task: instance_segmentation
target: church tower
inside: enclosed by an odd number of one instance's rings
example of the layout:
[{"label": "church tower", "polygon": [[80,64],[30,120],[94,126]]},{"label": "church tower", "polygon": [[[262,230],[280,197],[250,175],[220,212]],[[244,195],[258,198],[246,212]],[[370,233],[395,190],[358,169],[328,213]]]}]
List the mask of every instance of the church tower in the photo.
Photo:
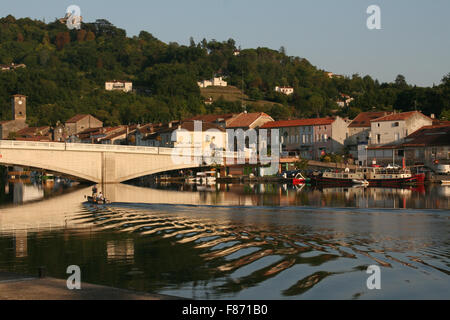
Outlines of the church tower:
[{"label": "church tower", "polygon": [[21,120],[25,121],[26,119],[26,96],[18,94],[17,94],[12,97],[12,110],[13,120]]}]

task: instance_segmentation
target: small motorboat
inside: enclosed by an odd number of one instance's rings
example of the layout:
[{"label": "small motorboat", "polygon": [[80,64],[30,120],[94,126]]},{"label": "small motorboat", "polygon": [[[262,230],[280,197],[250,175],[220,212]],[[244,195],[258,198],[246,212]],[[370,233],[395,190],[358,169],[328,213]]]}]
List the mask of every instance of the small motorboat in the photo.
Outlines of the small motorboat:
[{"label": "small motorboat", "polygon": [[85,197],[89,203],[96,204],[106,204],[110,202],[106,199],[101,199],[95,198],[91,196],[85,196]]}]

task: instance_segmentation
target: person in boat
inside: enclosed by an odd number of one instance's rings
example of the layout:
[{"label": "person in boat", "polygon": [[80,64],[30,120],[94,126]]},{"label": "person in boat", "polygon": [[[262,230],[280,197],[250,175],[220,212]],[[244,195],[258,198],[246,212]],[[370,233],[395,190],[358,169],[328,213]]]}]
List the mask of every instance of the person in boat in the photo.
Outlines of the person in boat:
[{"label": "person in boat", "polygon": [[98,203],[99,201],[102,202],[104,201],[104,197],[102,193],[103,192],[100,192],[97,198]]},{"label": "person in boat", "polygon": [[92,189],[92,196],[94,199],[98,196],[97,195],[98,190],[96,186],[94,185]]}]

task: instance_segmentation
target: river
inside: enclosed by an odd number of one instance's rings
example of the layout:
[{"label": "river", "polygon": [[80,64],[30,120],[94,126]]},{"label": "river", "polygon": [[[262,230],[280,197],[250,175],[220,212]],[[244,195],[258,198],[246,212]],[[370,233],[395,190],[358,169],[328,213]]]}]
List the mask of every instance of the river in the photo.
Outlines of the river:
[{"label": "river", "polygon": [[[450,299],[450,252],[449,229],[450,187],[436,185],[419,188],[329,188],[321,189],[283,185],[222,185],[206,187],[173,184],[147,187],[122,184],[106,186],[103,190],[113,205],[96,206],[85,203],[84,196],[90,193],[91,187],[84,185],[68,185],[62,182],[46,185],[23,183],[9,183],[4,181],[0,186],[0,271],[35,274],[38,267],[44,266],[49,276],[67,279],[66,268],[70,265],[80,265],[82,281],[135,290],[199,299]],[[381,272],[381,290],[369,290],[366,284],[369,275],[366,271],[370,265],[379,265]]]}]

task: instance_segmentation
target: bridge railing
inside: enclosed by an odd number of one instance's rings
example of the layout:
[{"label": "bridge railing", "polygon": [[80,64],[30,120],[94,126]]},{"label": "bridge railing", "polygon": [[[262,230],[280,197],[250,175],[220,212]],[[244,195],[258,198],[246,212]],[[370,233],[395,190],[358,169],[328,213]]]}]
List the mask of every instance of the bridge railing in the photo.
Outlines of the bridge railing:
[{"label": "bridge railing", "polygon": [[[149,154],[172,155],[175,149],[173,148],[139,146],[119,145],[97,144],[75,143],[53,142],[18,141],[16,140],[0,140],[0,149],[20,149],[43,150],[75,151],[98,152],[134,153],[145,154]],[[215,150],[212,157],[228,159],[241,157],[248,158],[249,154],[240,154],[239,152]],[[202,154],[202,149],[190,149],[192,157],[201,157],[208,158],[207,155]],[[175,154],[179,154],[179,152],[175,152]]]},{"label": "bridge railing", "polygon": [[[169,148],[147,147],[143,146],[112,145],[100,144],[69,143],[59,142],[41,142],[27,141],[5,140],[0,140],[0,148],[11,149],[22,149],[45,150],[57,150],[80,151],[103,152],[115,152],[134,153],[157,154],[161,153],[159,149],[167,149],[172,150]],[[166,150],[164,150],[162,154],[171,154]]]}]

